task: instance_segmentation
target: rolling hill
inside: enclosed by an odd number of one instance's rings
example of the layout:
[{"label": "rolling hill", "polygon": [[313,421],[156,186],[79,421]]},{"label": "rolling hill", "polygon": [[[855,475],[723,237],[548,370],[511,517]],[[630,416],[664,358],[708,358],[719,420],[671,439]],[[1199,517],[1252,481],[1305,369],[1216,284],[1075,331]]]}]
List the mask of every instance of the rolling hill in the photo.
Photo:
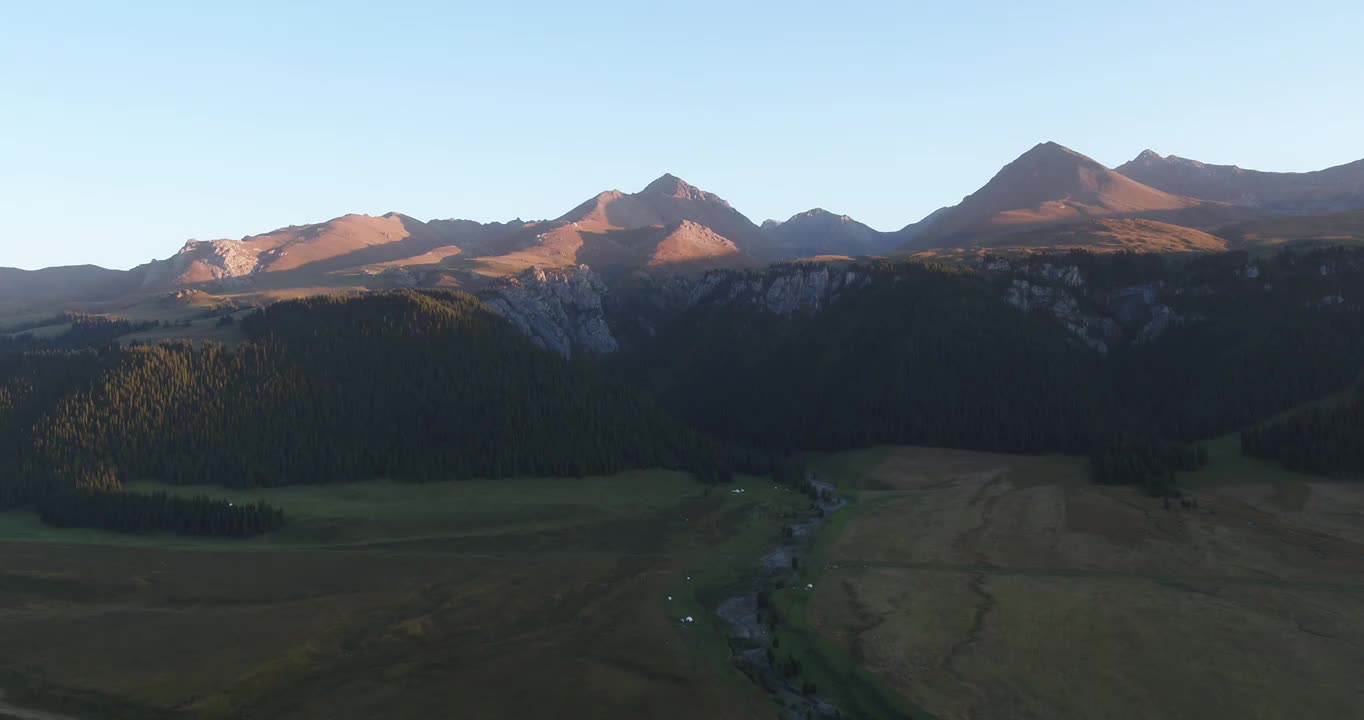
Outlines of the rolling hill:
[{"label": "rolling hill", "polygon": [[21,311],[31,307],[91,297],[107,297],[127,293],[137,288],[134,278],[124,271],[106,269],[91,265],[46,268],[32,271],[0,267],[0,307]]},{"label": "rolling hill", "polygon": [[720,235],[707,226],[688,220],[672,224],[654,233],[656,240],[648,243],[651,248],[645,265],[652,268],[661,267],[684,267],[688,269],[713,269],[723,267],[739,267],[753,264],[751,258],[732,241]]},{"label": "rolling hill", "polygon": [[1215,252],[1227,250],[1230,246],[1227,240],[1204,231],[1189,227],[1140,218],[1099,218],[1077,223],[1068,223],[1053,227],[1035,228],[993,236],[988,247],[995,248],[1044,246],[1060,250],[1082,249],[1094,252],[1110,252],[1123,251],[1168,253],[1189,252]]},{"label": "rolling hill", "polygon": [[1221,234],[1238,245],[1254,248],[1276,247],[1289,244],[1350,245],[1364,243],[1364,209],[1320,215],[1283,217],[1235,225],[1221,230]]}]

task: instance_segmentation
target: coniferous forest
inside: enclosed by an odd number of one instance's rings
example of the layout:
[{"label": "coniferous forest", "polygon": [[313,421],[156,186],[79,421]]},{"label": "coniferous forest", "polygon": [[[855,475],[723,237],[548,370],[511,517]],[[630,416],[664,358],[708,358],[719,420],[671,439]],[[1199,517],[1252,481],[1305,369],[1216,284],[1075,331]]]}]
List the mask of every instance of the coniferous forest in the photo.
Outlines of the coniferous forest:
[{"label": "coniferous forest", "polygon": [[655,340],[613,359],[625,374],[683,419],[725,441],[775,449],[843,449],[880,444],[915,444],[1015,452],[1073,452],[1091,455],[1097,480],[1141,485],[1164,495],[1174,471],[1200,466],[1198,441],[1238,430],[1346,387],[1364,367],[1364,251],[1325,249],[1281,254],[1255,261],[1256,277],[1247,277],[1250,257],[1238,252],[1179,259],[1156,255],[1078,253],[1032,259],[1031,264],[1077,266],[1088,280],[1083,301],[1101,305],[1126,287],[1150,289],[1187,318],[1151,341],[1116,345],[1105,357],[1084,348],[1045,314],[1022,312],[1004,301],[999,283],[977,274],[906,263],[883,263],[872,270],[887,276],[815,315],[778,316],[752,307],[696,307],[659,331]]},{"label": "coniferous forest", "polygon": [[1117,413],[1116,397],[1105,378],[1102,359],[1075,346],[1062,328],[1043,318],[1024,314],[1009,306],[977,275],[916,265],[885,263],[872,270],[881,277],[818,314],[781,316],[750,306],[702,306],[681,316],[644,347],[615,359],[624,374],[657,396],[660,403],[690,423],[727,441],[781,450],[811,449],[834,450],[883,444],[918,444],[1015,452],[1088,451],[1104,421]]},{"label": "coniferous forest", "polygon": [[587,364],[573,364],[535,347],[470,296],[454,293],[424,294],[404,291],[351,298],[320,298],[274,304],[242,321],[249,340],[242,347],[181,343],[72,351],[42,350],[5,354],[0,398],[0,425],[8,451],[0,484],[7,506],[41,502],[45,519],[119,529],[206,528],[213,534],[246,534],[278,522],[268,508],[257,519],[203,506],[123,493],[118,501],[90,495],[88,491],[117,492],[125,481],[146,478],[176,484],[212,483],[236,487],[335,482],[383,477],[417,480],[525,475],[577,476],[648,467],[686,469],[711,482],[728,474],[730,457],[717,443],[678,422],[623,386],[605,381]]},{"label": "coniferous forest", "polygon": [[1277,461],[1292,469],[1315,474],[1356,478],[1364,477],[1364,386],[1338,404],[1304,409],[1287,417],[1243,432],[1241,436],[1243,450],[1250,455]]},{"label": "coniferous forest", "polygon": [[170,531],[182,534],[238,538],[250,537],[276,529],[285,523],[284,513],[263,502],[241,505],[202,496],[187,498],[162,492],[146,493],[127,491],[114,492],[92,489],[74,489],[43,494],[36,502],[36,509],[43,522],[59,527],[95,528],[127,533],[142,533]]},{"label": "coniferous forest", "polygon": [[[1065,452],[1089,455],[1097,482],[1137,484],[1156,494],[1170,494],[1175,471],[1195,469],[1207,460],[1197,441],[1247,427],[1348,386],[1364,366],[1363,267],[1358,251],[1321,250],[1262,259],[1253,280],[1247,278],[1248,259],[1238,252],[1175,260],[1159,256],[1078,254],[1026,261],[1077,266],[1089,280],[1080,302],[1100,306],[1133,285],[1160,296],[1184,319],[1154,338],[1094,352],[1048,314],[1021,310],[1003,299],[1011,278],[913,263],[877,262],[865,268],[872,280],[816,313],[775,314],[756,304],[696,303],[610,357],[566,359],[538,348],[470,294],[400,291],[278,302],[242,318],[245,342],[237,346],[181,342],[121,346],[115,338],[136,328],[125,321],[71,315],[66,335],[36,339],[21,332],[0,339],[0,507],[35,505],[46,522],[136,532],[163,530],[240,537],[270,530],[284,520],[276,510],[129,492],[124,483],[137,480],[244,487],[328,483],[377,478],[421,480],[527,475],[577,476],[651,467],[684,469],[714,483],[737,471],[766,472],[790,452],[910,444],[1028,453]],[[1243,433],[1245,451],[1314,473],[1360,473],[1361,399],[1305,412]]]}]

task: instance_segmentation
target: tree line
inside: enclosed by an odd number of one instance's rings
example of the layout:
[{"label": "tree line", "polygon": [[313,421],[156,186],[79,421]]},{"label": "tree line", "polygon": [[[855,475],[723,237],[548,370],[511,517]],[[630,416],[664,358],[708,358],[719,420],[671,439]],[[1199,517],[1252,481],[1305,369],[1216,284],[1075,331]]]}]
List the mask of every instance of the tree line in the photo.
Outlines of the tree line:
[{"label": "tree line", "polygon": [[1120,434],[1105,438],[1090,456],[1091,476],[1096,483],[1134,485],[1144,488],[1151,496],[1162,497],[1179,495],[1176,480],[1176,472],[1196,471],[1208,463],[1207,449],[1201,445],[1189,445],[1169,442],[1146,436]]},{"label": "tree line", "polygon": [[124,349],[90,387],[65,395],[33,425],[31,461],[24,469],[48,483],[83,487],[108,485],[107,470],[123,477],[152,477],[175,484],[214,483],[239,487],[336,482],[375,477],[416,479],[612,473],[636,467],[681,468],[715,480],[734,457],[714,442],[682,425],[625,387],[601,379],[589,365],[570,365],[558,356],[536,348],[468,294],[434,296],[402,291],[347,298],[318,298],[277,303],[246,318],[242,325],[250,340],[238,349],[215,344],[172,343]]},{"label": "tree line", "polygon": [[148,493],[77,488],[44,494],[34,505],[42,522],[58,527],[103,529],[117,532],[143,534],[167,531],[191,535],[237,538],[251,537],[277,529],[285,523],[284,513],[263,501],[240,505],[202,495],[186,497],[160,492]]},{"label": "tree line", "polygon": [[316,298],[278,303],[242,319],[248,341],[239,347],[183,342],[76,352],[32,351],[4,355],[0,417],[4,440],[15,452],[0,461],[0,496],[8,506],[44,501],[94,514],[145,511],[151,500],[93,500],[72,490],[119,493],[126,479],[151,478],[174,484],[216,484],[238,487],[341,482],[382,477],[416,480],[527,476],[581,476],[655,467],[687,470],[708,482],[721,482],[737,470],[766,471],[768,454],[733,451],[679,422],[624,385],[609,380],[588,362],[572,363],[536,347],[470,295],[401,291],[344,298]]},{"label": "tree line", "polygon": [[[95,315],[73,312],[65,312],[53,317],[21,324],[9,329],[9,334],[0,334],[0,353],[12,353],[27,350],[70,350],[115,344],[118,338],[131,333],[147,330],[157,326],[156,321],[143,321],[135,322],[116,316]],[[67,328],[60,333],[50,336],[36,336],[30,330],[42,327],[67,323]]]},{"label": "tree line", "polygon": [[1322,475],[1364,478],[1364,385],[1355,389],[1349,397],[1339,403],[1303,409],[1285,418],[1254,427],[1240,434],[1242,449],[1246,454],[1279,462],[1285,466],[1298,471]]}]

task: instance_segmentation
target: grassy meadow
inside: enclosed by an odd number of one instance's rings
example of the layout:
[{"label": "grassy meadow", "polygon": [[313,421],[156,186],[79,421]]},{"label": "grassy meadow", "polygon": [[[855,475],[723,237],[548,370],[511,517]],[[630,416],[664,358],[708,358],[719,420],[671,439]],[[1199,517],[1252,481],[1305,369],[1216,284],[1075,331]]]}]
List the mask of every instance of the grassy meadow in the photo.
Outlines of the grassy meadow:
[{"label": "grassy meadow", "polygon": [[[776,717],[780,708],[735,667],[715,606],[748,588],[758,561],[809,503],[805,496],[752,476],[712,489],[679,472],[638,471],[608,477],[409,483],[387,481],[242,490],[133,483],[135,489],[271,503],[289,515],[286,528],[248,541],[46,528],[28,511],[0,515],[0,719],[205,718],[531,717]],[[855,718],[1349,717],[1364,699],[1355,674],[1364,661],[1364,486],[1303,476],[1240,455],[1236,435],[1209,441],[1210,466],[1179,478],[1200,508],[1168,508],[1130,488],[1092,485],[1084,459],[893,447],[808,457],[809,466],[854,501],[822,525],[800,565],[800,582],[777,590],[772,599],[782,618],[774,655],[798,660],[820,696]]]},{"label": "grassy meadow", "polygon": [[640,472],[600,478],[542,479],[406,484],[383,482],[241,491],[207,488],[174,489],[240,501],[263,498],[288,512],[291,524],[274,535],[247,541],[134,536],[43,528],[29,512],[0,513],[0,687],[15,706],[67,712],[72,717],[311,718],[458,717],[772,717],[777,709],[765,694],[733,668],[724,635],[712,613],[715,603],[746,586],[758,558],[780,535],[784,517],[804,505],[804,497],[753,477],[711,490],[680,473]]}]

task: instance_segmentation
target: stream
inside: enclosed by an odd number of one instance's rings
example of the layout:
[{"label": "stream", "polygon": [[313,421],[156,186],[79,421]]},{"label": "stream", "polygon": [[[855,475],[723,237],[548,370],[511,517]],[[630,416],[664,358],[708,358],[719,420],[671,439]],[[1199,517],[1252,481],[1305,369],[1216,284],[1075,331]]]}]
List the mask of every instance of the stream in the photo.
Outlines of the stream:
[{"label": "stream", "polygon": [[716,608],[716,614],[729,624],[733,659],[736,665],[755,682],[768,691],[791,718],[840,718],[845,716],[837,707],[814,696],[803,694],[800,688],[781,676],[781,672],[767,658],[767,649],[771,643],[770,632],[761,620],[758,597],[781,586],[792,587],[800,582],[799,574],[792,566],[792,559],[803,557],[815,532],[827,518],[847,504],[831,483],[819,480],[816,474],[808,473],[807,482],[820,492],[816,505],[821,512],[812,513],[810,517],[788,525],[791,531],[780,544],[763,557],[758,573],[747,593],[726,599]]},{"label": "stream", "polygon": [[[831,515],[847,505],[847,501],[838,495],[834,486],[810,472],[806,479],[819,493],[820,499],[815,501],[816,511],[811,511],[808,517],[789,523],[790,534],[762,558],[754,579],[746,593],[726,599],[716,608],[716,614],[728,624],[734,663],[755,683],[765,688],[789,718],[845,718],[839,708],[812,695],[803,694],[800,688],[781,676],[780,670],[768,661],[766,651],[771,642],[771,633],[761,620],[758,596],[781,587],[795,587],[800,583],[799,573],[791,566],[793,558],[803,559],[815,532]],[[22,707],[6,702],[4,692],[0,690],[0,720],[81,720],[70,715]]]}]

